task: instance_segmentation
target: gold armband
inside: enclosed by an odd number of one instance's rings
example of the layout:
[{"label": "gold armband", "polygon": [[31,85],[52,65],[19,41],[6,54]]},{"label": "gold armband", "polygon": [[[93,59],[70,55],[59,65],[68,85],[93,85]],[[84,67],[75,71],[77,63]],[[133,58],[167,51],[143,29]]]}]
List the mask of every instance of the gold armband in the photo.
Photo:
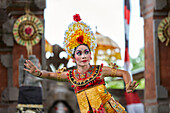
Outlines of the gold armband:
[{"label": "gold armband", "polygon": [[58,78],[60,81],[61,77],[61,71],[62,73],[65,69],[66,71],[66,67],[64,67],[55,71],[58,73]]},{"label": "gold armband", "polygon": [[112,77],[116,76],[117,71],[117,67],[118,67],[115,62],[113,65],[113,63],[109,63],[109,64],[112,69],[111,75]]},{"label": "gold armband", "polygon": [[113,77],[116,76],[117,70],[117,69],[112,68],[111,76]]},{"label": "gold armband", "polygon": [[58,77],[59,81],[61,78],[61,72],[57,72]]}]

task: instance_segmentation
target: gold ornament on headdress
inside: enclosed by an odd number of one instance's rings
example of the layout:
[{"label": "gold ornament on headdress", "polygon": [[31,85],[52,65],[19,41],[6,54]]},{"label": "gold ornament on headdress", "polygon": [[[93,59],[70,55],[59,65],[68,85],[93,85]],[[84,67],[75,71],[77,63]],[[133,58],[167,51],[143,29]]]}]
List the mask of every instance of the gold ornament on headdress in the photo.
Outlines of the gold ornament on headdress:
[{"label": "gold ornament on headdress", "polygon": [[66,30],[65,35],[64,43],[64,47],[68,55],[71,56],[73,54],[74,48],[82,44],[87,44],[90,49],[90,50],[94,52],[95,49],[97,45],[96,44],[96,40],[92,31],[91,30],[91,29],[87,24],[80,20],[82,19],[80,18],[79,14],[77,14],[73,16],[74,22],[73,22],[68,26],[68,30]]}]

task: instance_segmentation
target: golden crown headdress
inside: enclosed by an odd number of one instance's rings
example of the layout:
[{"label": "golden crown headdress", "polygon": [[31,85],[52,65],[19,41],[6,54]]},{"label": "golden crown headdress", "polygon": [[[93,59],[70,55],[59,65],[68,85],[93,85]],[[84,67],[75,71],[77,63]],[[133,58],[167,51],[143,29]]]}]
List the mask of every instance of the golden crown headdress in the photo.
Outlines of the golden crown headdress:
[{"label": "golden crown headdress", "polygon": [[94,52],[95,49],[97,45],[96,42],[96,40],[92,31],[91,30],[90,26],[89,26],[85,23],[83,21],[82,22],[80,17],[79,14],[75,14],[73,17],[74,21],[75,22],[73,22],[68,26],[68,30],[65,31],[64,46],[65,49],[68,55],[71,56],[73,54],[74,48],[82,44],[87,44],[90,49],[90,50]]}]

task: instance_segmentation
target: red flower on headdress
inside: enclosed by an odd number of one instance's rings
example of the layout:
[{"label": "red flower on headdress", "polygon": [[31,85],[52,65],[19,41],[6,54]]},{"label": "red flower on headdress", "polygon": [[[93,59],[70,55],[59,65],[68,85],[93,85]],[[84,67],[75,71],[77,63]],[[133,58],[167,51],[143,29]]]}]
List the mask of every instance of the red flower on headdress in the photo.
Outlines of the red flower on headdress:
[{"label": "red flower on headdress", "polygon": [[81,19],[79,14],[75,14],[73,17],[74,21],[78,22],[78,21],[82,20]]},{"label": "red flower on headdress", "polygon": [[78,43],[83,44],[84,38],[83,36],[78,36],[80,37],[76,37],[78,38],[76,39]]}]

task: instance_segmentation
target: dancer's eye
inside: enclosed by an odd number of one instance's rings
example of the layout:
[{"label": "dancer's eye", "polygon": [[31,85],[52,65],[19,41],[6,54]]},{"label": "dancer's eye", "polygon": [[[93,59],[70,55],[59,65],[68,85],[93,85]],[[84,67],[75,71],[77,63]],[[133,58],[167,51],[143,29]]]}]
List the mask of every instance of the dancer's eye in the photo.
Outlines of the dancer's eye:
[{"label": "dancer's eye", "polygon": [[82,55],[82,53],[83,52],[79,51],[76,53],[78,56]]},{"label": "dancer's eye", "polygon": [[85,50],[85,54],[88,54],[89,52],[89,50]]}]

